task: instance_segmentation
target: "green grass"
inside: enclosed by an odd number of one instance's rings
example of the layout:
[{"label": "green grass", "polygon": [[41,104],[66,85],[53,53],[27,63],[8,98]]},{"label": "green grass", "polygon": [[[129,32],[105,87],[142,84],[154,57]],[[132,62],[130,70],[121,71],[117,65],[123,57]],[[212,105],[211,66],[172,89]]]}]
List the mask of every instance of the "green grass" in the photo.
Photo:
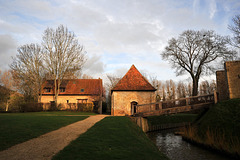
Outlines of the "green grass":
[{"label": "green grass", "polygon": [[240,103],[240,99],[233,99],[227,101],[221,102],[211,107],[207,113],[191,127],[185,129],[185,134],[184,132],[186,138],[198,143],[205,145],[217,150],[230,154],[235,157],[240,158]]},{"label": "green grass", "polygon": [[30,115],[45,116],[58,116],[73,115],[96,115],[96,113],[90,112],[82,112],[66,111],[43,111],[41,112],[33,112],[17,113],[0,113],[0,115],[24,115],[22,114],[26,115]]},{"label": "green grass", "polygon": [[14,145],[24,142],[28,140],[39,136],[46,133],[60,128],[67,125],[84,119],[88,117],[89,116],[62,116],[64,115],[68,115],[67,113],[61,112],[63,113],[57,112],[36,112],[32,113],[4,113],[0,114],[0,150],[4,150]]},{"label": "green grass", "polygon": [[148,121],[149,124],[152,125],[158,125],[172,123],[179,123],[188,122],[192,122],[196,119],[198,115],[196,114],[188,114],[180,113],[178,114],[167,115],[157,116],[153,116],[147,117]]},{"label": "green grass", "polygon": [[221,130],[222,131],[227,135],[225,136],[236,136],[240,137],[240,99],[233,99],[231,100],[225,101],[217,104],[211,108],[210,109],[197,123],[197,125],[199,129],[203,133],[205,133],[206,132],[208,128]]},{"label": "green grass", "polygon": [[90,159],[92,160],[96,159],[101,160],[101,159],[105,160],[118,159],[149,159],[147,160],[156,159],[167,159],[163,154],[159,152],[156,146],[146,136],[138,126],[132,122],[129,118],[125,117],[107,117],[96,124],[86,132],[80,136],[77,140],[74,141],[68,146],[58,153],[53,159],[69,159],[67,160],[76,159],[86,160]]}]

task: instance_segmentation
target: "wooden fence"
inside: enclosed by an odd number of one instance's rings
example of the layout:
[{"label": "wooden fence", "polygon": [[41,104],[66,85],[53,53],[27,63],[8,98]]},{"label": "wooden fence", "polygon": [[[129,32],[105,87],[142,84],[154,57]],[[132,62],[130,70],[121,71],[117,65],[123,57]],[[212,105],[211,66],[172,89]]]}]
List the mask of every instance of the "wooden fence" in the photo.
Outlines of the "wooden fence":
[{"label": "wooden fence", "polygon": [[155,115],[168,114],[175,113],[184,112],[199,108],[200,107],[215,103],[217,102],[217,94],[215,93],[213,94],[205,95],[189,97],[187,98],[183,98],[165,101],[155,102],[157,103],[142,104],[136,105],[136,113],[133,114],[136,116],[148,116]]}]

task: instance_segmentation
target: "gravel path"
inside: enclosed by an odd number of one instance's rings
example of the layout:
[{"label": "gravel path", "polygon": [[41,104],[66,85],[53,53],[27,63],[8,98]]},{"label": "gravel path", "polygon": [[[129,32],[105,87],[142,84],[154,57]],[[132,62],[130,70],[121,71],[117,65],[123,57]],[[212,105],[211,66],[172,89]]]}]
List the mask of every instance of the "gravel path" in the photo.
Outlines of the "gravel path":
[{"label": "gravel path", "polygon": [[32,139],[23,143],[13,146],[10,148],[6,150],[0,152],[0,160],[49,160],[57,153],[65,147],[72,141],[79,137],[79,135],[85,132],[90,128],[97,122],[101,120],[107,116],[108,115],[94,115],[96,116],[91,116],[86,119],[74,123],[43,135],[37,138]]}]

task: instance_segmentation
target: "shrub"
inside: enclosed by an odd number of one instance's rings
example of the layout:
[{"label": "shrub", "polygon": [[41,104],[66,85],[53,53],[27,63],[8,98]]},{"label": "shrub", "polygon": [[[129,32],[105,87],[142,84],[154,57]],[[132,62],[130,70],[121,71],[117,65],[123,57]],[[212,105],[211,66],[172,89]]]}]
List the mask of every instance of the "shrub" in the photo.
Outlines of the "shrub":
[{"label": "shrub", "polygon": [[77,109],[78,111],[89,112],[93,112],[94,105],[92,104],[94,103],[78,103],[77,105]]},{"label": "shrub", "polygon": [[20,104],[20,106],[21,110],[19,111],[24,112],[36,112],[43,111],[43,103],[27,102],[29,103],[24,103]]}]

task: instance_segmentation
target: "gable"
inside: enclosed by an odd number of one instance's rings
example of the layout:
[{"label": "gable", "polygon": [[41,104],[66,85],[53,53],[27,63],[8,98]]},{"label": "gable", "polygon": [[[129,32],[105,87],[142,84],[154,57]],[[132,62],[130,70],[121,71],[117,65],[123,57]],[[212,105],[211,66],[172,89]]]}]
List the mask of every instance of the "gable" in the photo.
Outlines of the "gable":
[{"label": "gable", "polygon": [[137,69],[134,65],[132,65],[128,72],[125,75],[115,86],[112,90],[113,91],[156,91],[156,90],[142,75]]}]

